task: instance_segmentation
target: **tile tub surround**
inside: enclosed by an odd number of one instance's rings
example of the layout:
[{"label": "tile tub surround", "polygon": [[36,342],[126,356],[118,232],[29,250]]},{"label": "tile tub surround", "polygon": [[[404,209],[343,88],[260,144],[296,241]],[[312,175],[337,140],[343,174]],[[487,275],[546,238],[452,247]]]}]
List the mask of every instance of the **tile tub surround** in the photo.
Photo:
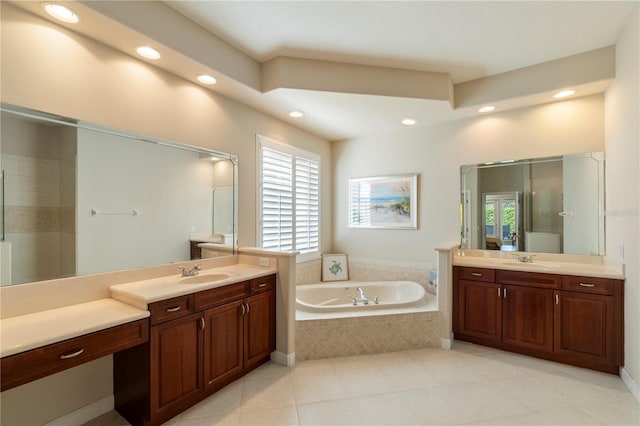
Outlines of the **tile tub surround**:
[{"label": "tile tub surround", "polygon": [[[431,271],[435,269],[436,265],[429,263],[406,262],[402,261],[393,261],[382,259],[376,259],[356,258],[348,257],[349,277],[350,280],[361,281],[412,281],[417,282],[424,286],[427,290],[435,294],[435,289],[429,285],[429,276]],[[296,280],[296,285],[310,284],[321,282],[321,259],[315,259],[305,262],[297,263]]]},{"label": "tile tub surround", "polygon": [[[266,364],[166,423],[170,426],[205,425],[220,424],[242,426],[269,425],[453,425],[461,424],[506,425],[640,425],[640,406],[618,377],[456,341],[452,350],[430,349],[305,361],[289,368],[271,363]],[[84,424],[86,426],[123,426],[128,424],[113,411]]]},{"label": "tile tub surround", "polygon": [[[380,353],[420,348],[432,348],[441,346],[439,331],[442,316],[437,310],[437,299],[430,294],[432,299],[423,306],[395,309],[387,312],[379,311],[356,312],[344,313],[309,313],[300,311],[296,312],[295,343],[297,360],[319,359],[332,357]],[[429,290],[436,290],[429,288],[429,273],[436,267],[430,264],[372,259],[349,258],[349,279],[357,281],[389,281],[402,280],[418,282]],[[301,285],[321,282],[321,258],[297,264],[296,284]]]},{"label": "tile tub surround", "polygon": [[421,348],[433,348],[440,347],[440,338],[438,334],[440,318],[440,313],[436,311],[425,312],[357,317],[296,321],[295,336],[296,360],[319,359],[346,356],[391,352]]}]

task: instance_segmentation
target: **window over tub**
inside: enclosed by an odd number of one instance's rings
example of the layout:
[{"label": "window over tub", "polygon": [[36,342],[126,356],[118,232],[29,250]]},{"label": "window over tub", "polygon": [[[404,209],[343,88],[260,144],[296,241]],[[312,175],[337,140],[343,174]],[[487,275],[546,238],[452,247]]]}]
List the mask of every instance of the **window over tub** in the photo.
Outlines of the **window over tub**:
[{"label": "window over tub", "polygon": [[320,173],[320,156],[273,140],[257,134],[258,194],[258,233],[257,240],[260,247],[265,249],[285,251],[298,251],[302,254],[317,254],[320,249],[320,219],[319,215]]}]

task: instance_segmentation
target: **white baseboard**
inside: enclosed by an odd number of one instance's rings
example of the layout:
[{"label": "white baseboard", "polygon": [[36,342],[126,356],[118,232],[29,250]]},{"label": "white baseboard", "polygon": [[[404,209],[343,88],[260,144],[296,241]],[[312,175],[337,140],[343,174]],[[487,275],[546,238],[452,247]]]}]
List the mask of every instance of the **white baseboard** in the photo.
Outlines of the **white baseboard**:
[{"label": "white baseboard", "polygon": [[114,395],[110,395],[88,405],[74,411],[64,416],[47,423],[43,426],[58,426],[79,425],[87,422],[101,415],[114,409]]},{"label": "white baseboard", "polygon": [[271,353],[271,360],[276,363],[285,366],[291,366],[295,365],[295,353],[290,353],[288,354],[276,351],[275,351]]},{"label": "white baseboard", "polygon": [[620,376],[623,382],[639,403],[640,401],[640,388],[638,385],[628,373],[625,368],[621,367],[620,370]]},{"label": "white baseboard", "polygon": [[441,338],[440,340],[440,344],[441,348],[446,350],[450,350],[452,346],[452,341],[453,341],[450,337],[449,339]]}]

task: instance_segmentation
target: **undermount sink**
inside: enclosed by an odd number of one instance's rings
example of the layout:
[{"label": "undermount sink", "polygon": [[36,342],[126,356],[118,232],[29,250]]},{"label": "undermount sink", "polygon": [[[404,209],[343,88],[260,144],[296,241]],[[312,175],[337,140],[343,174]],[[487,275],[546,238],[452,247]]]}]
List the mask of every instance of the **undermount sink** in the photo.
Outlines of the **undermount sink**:
[{"label": "undermount sink", "polygon": [[211,283],[223,280],[229,278],[231,274],[225,273],[214,273],[212,274],[205,274],[193,276],[185,277],[179,279],[178,283],[183,284],[202,284]]},{"label": "undermount sink", "polygon": [[533,269],[547,270],[555,268],[559,266],[558,264],[547,262],[520,262],[514,261],[512,262],[506,262],[502,264],[504,265],[515,266],[528,268]]}]

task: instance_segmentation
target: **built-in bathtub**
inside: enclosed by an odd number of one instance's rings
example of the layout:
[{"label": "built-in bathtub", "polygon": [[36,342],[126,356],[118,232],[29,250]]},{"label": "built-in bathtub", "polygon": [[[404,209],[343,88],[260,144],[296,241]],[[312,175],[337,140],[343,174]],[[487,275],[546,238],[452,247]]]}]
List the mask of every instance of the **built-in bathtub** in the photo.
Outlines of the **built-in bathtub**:
[{"label": "built-in bathtub", "polygon": [[[297,309],[302,311],[322,313],[337,312],[344,312],[346,317],[353,312],[360,312],[364,310],[377,310],[402,308],[421,305],[428,301],[429,297],[423,286],[413,281],[379,281],[373,282],[351,281],[341,281],[337,282],[312,284],[296,286],[296,299]],[[368,300],[366,305],[362,299],[361,289]]]},{"label": "built-in bathtub", "polygon": [[[440,347],[439,329],[440,317],[438,310],[436,296],[426,291],[424,286],[416,282],[408,281],[340,281],[298,285],[296,289],[296,359],[301,360],[388,352],[420,348]],[[368,304],[364,304],[358,287],[362,289],[368,300]],[[355,297],[356,305],[352,304]]]}]

